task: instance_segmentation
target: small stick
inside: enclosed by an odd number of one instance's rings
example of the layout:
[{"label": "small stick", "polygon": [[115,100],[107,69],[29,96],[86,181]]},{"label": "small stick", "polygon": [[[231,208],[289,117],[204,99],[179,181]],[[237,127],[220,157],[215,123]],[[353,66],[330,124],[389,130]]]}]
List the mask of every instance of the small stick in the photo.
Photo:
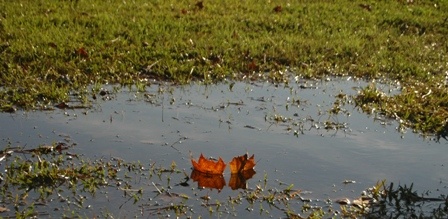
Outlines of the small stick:
[{"label": "small stick", "polygon": [[159,188],[154,184],[156,183],[152,182],[153,185],[157,190],[159,194],[162,194],[161,190],[159,190]]}]

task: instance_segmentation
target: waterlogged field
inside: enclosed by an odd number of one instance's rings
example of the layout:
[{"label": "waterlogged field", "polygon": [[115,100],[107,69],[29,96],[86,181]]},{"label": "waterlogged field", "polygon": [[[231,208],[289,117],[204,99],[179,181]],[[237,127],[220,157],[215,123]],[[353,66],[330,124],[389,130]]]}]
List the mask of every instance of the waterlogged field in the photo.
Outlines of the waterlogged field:
[{"label": "waterlogged field", "polygon": [[[143,92],[114,92],[111,86],[102,88],[91,108],[76,108],[79,102],[69,102],[51,111],[35,111],[1,115],[1,134],[4,151],[2,157],[2,206],[7,209],[0,216],[33,215],[40,217],[80,216],[85,217],[195,217],[284,217],[295,218],[361,215],[369,217],[427,215],[446,216],[444,209],[447,182],[446,171],[446,141],[436,142],[437,137],[425,139],[400,126],[400,121],[391,120],[378,113],[367,116],[353,105],[354,96],[368,83],[346,78],[313,81],[305,80],[291,81],[288,86],[265,83],[226,83],[206,86],[198,85],[175,86],[164,83],[155,83]],[[221,176],[202,175],[192,170],[191,159],[197,160],[201,154],[208,158],[222,158],[225,163],[246,153],[255,157],[255,172],[248,176],[231,175],[228,167]],[[376,83],[375,87],[388,95],[399,93],[400,88],[395,84],[391,85]]]},{"label": "waterlogged field", "polygon": [[[416,217],[420,215],[444,218],[446,214],[445,141],[448,135],[448,17],[448,1],[261,1],[257,0],[195,1],[35,1],[0,1],[0,112],[2,151],[0,155],[1,217],[152,217],[287,217],[291,218],[354,217]],[[232,175],[227,167],[223,175],[213,176],[192,172],[191,158],[197,159],[202,155],[214,162],[221,157],[227,165],[235,157],[254,154],[256,164],[254,171]]]}]

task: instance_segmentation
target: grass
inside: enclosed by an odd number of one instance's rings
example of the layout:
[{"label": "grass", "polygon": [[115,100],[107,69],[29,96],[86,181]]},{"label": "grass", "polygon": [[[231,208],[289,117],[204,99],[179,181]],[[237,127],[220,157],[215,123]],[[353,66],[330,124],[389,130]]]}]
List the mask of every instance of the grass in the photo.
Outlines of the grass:
[{"label": "grass", "polygon": [[[405,1],[294,1],[288,2],[276,0],[268,1],[251,0],[241,1],[230,0],[222,1],[87,1],[83,0],[67,1],[32,1],[0,1],[0,92],[0,110],[12,113],[16,109],[44,109],[61,102],[77,99],[87,103],[91,94],[90,85],[111,83],[124,85],[137,84],[142,88],[151,84],[151,79],[170,81],[184,84],[193,81],[212,83],[224,80],[269,80],[276,83],[288,82],[284,73],[286,68],[295,74],[308,78],[349,75],[366,79],[383,78],[399,81],[404,89],[404,93],[387,98],[388,104],[377,108],[386,113],[399,115],[415,129],[424,133],[440,133],[446,130],[447,107],[448,47],[448,2],[434,0],[409,2]],[[374,107],[375,103],[360,99],[361,108]],[[432,94],[421,100],[422,94],[426,94],[430,89]]]},{"label": "grass", "polygon": [[404,130],[410,126],[416,133],[420,132],[425,135],[436,134],[438,140],[448,137],[448,126],[447,122],[448,115],[447,106],[448,95],[446,87],[442,84],[438,83],[433,84],[429,83],[424,85],[417,81],[415,85],[403,86],[401,94],[394,96],[388,96],[383,92],[377,89],[373,84],[363,89],[359,95],[355,98],[355,102],[360,108],[366,112],[374,114],[382,114],[387,117],[396,119],[400,124],[400,129]]}]

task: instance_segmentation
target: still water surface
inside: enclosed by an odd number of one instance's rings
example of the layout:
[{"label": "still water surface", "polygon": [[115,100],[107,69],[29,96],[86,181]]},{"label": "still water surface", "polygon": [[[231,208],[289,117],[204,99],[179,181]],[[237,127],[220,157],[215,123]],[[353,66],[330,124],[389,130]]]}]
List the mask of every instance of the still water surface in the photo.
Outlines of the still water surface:
[{"label": "still water surface", "polygon": [[[68,110],[57,110],[49,112],[19,112],[15,114],[0,114],[0,136],[5,147],[10,141],[12,146],[25,145],[29,147],[68,139],[77,143],[72,152],[85,155],[93,159],[103,157],[118,157],[127,161],[138,161],[169,166],[174,160],[179,168],[191,171],[190,153],[196,159],[201,153],[208,157],[221,157],[227,162],[243,153],[255,154],[257,174],[247,182],[249,188],[259,184],[267,175],[269,184],[274,186],[294,184],[294,188],[306,191],[306,197],[315,200],[335,199],[345,197],[358,197],[363,190],[374,185],[379,180],[404,184],[414,183],[414,188],[421,193],[428,190],[446,194],[448,146],[445,141],[437,142],[422,138],[412,133],[398,133],[396,122],[378,119],[359,112],[352,104],[341,105],[339,115],[330,114],[338,95],[343,94],[349,96],[355,94],[359,88],[366,86],[366,82],[349,80],[331,80],[327,81],[300,81],[287,87],[261,83],[244,83],[209,85],[193,85],[178,87],[160,84],[149,87],[145,93],[123,92],[111,95],[112,100],[98,100],[92,109]],[[97,201],[112,213],[122,216],[134,211],[131,204],[121,209],[116,208],[117,203]],[[205,192],[214,198],[231,196],[233,191],[226,186],[221,192],[208,190]],[[325,120],[341,125],[338,129],[325,128]],[[243,211],[234,214],[240,216],[257,217],[257,213]],[[394,88],[384,85],[385,92],[398,92]],[[353,180],[357,183],[343,184],[344,180]],[[227,169],[224,176],[227,182],[230,174]],[[181,192],[191,193],[188,188],[181,188]]]}]

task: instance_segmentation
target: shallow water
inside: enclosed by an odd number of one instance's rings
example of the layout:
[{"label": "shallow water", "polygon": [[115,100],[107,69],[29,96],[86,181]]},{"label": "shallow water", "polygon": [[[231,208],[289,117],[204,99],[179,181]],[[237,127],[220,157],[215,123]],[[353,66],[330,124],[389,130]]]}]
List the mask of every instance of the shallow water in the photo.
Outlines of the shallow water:
[{"label": "shallow water", "polygon": [[[0,136],[5,147],[10,141],[12,146],[23,145],[30,147],[45,143],[64,140],[76,142],[75,153],[84,154],[92,159],[102,157],[118,157],[127,161],[139,160],[143,163],[154,163],[168,167],[174,160],[178,166],[190,174],[191,170],[190,154],[197,159],[201,153],[208,157],[221,157],[227,162],[243,153],[255,154],[257,173],[247,182],[249,189],[262,182],[266,175],[271,186],[294,184],[294,188],[307,191],[305,196],[313,200],[337,199],[344,197],[358,197],[363,190],[374,185],[379,180],[404,184],[414,183],[414,188],[421,193],[429,189],[434,197],[445,192],[448,179],[446,172],[448,154],[446,142],[437,143],[414,134],[397,132],[397,122],[378,119],[359,112],[352,104],[342,105],[339,115],[332,115],[328,112],[333,106],[338,94],[354,95],[360,87],[366,86],[366,82],[349,80],[299,81],[286,87],[259,83],[248,84],[244,83],[209,85],[195,85],[176,87],[165,85],[152,85],[145,93],[121,92],[112,96],[112,100],[98,100],[92,109],[66,110],[57,110],[49,112],[21,112],[14,114],[0,114]],[[106,208],[111,207],[109,211],[117,215],[124,215],[135,210],[130,203],[121,209],[113,208],[118,204],[111,201],[97,200],[91,204]],[[207,194],[215,198],[231,196],[235,191],[225,186],[222,191],[194,190],[195,195]],[[256,217],[260,214],[243,210],[248,206],[244,205],[232,215]],[[342,125],[337,129],[325,129],[325,120]],[[179,192],[192,193],[191,188],[178,188]],[[394,88],[384,85],[384,91],[398,92]],[[227,182],[231,176],[226,170],[224,177]],[[357,183],[343,184],[344,180],[353,180]],[[272,216],[282,216],[273,210]],[[162,95],[157,92],[162,89],[166,91]],[[208,208],[198,212],[206,214]],[[275,116],[285,121],[273,120]]]}]

